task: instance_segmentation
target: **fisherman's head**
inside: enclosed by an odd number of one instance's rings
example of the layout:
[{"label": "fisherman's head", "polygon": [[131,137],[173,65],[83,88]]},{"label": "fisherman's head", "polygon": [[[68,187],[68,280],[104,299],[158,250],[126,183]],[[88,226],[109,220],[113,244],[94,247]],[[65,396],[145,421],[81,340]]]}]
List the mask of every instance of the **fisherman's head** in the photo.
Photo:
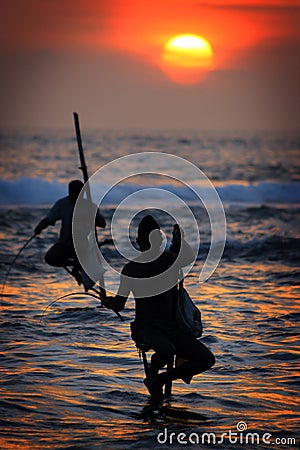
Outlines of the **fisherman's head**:
[{"label": "fisherman's head", "polygon": [[81,180],[73,180],[69,183],[68,187],[68,191],[69,197],[73,205],[74,204],[75,204],[80,193],[84,185]]},{"label": "fisherman's head", "polygon": [[158,251],[162,242],[162,238],[159,225],[155,219],[150,215],[146,215],[140,222],[138,228],[137,238],[136,240],[139,247],[142,252],[147,251],[151,248]]}]

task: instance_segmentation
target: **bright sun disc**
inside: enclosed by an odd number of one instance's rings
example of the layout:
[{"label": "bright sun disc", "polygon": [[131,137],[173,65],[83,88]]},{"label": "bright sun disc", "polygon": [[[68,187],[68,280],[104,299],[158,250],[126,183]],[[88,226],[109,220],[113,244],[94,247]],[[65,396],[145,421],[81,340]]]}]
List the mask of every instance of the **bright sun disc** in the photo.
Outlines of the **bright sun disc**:
[{"label": "bright sun disc", "polygon": [[191,34],[182,35],[176,36],[167,41],[166,45],[165,45],[163,57],[164,61],[170,64],[185,67],[210,67],[212,64],[213,51],[209,42],[202,37]]},{"label": "bright sun disc", "polygon": [[213,69],[213,50],[211,44],[204,38],[200,36],[192,34],[182,34],[173,37],[166,42],[162,56],[162,68],[166,75],[174,82],[182,84],[191,84],[196,83],[205,77],[209,70]]}]

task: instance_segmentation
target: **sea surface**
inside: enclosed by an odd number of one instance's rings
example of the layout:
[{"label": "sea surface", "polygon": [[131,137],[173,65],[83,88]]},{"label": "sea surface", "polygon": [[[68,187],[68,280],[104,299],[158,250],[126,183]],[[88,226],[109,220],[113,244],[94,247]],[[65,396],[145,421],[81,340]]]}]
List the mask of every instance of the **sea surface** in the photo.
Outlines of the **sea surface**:
[{"label": "sea surface", "polygon": [[[82,288],[63,270],[47,266],[43,259],[46,251],[57,238],[60,226],[50,227],[30,242],[11,267],[14,257],[32,235],[34,228],[57,198],[66,195],[68,180],[81,177],[75,138],[71,130],[37,133],[2,133],[0,137],[1,166],[0,171],[0,272],[2,284],[10,270],[1,293],[0,342],[1,361],[0,384],[0,449],[55,449],[66,450],[195,448],[216,449],[288,449],[299,448],[299,376],[300,144],[300,135],[295,133],[195,132],[125,132],[84,130],[83,139],[89,175],[116,159],[137,152],[136,166],[141,174],[148,169],[149,161],[143,152],[157,152],[178,156],[194,164],[211,180],[223,204],[227,226],[226,244],[218,267],[205,283],[199,285],[199,277],[209,249],[211,236],[208,214],[193,193],[194,179],[189,187],[181,183],[185,166],[176,172],[176,181],[156,174],[125,179],[104,199],[101,209],[108,223],[107,229],[99,231],[100,241],[111,236],[112,218],[121,201],[136,191],[150,186],[171,192],[187,204],[195,216],[200,232],[200,249],[194,265],[186,276],[185,286],[201,311],[204,325],[203,342],[215,353],[216,365],[210,370],[194,378],[190,386],[175,380],[172,396],[159,411],[152,409],[144,383],[143,365],[130,335],[130,323],[134,317],[134,301],[129,299],[122,314],[123,322],[111,311],[101,308],[96,298],[82,295]],[[168,214],[163,194],[150,200],[162,228],[170,238],[174,219]],[[126,260],[111,242],[102,247],[103,256],[119,272]],[[104,175],[93,187],[92,193],[96,202],[98,193],[110,185]],[[105,277],[107,291],[115,292],[117,281],[108,272]],[[135,210],[147,210],[149,199],[136,198]],[[123,160],[120,178],[131,170],[130,164]],[[188,220],[183,226],[187,238],[192,234]],[[130,232],[134,241],[136,221],[132,221]],[[78,292],[78,294],[50,303],[66,294]],[[168,169],[162,165],[162,174]]]}]

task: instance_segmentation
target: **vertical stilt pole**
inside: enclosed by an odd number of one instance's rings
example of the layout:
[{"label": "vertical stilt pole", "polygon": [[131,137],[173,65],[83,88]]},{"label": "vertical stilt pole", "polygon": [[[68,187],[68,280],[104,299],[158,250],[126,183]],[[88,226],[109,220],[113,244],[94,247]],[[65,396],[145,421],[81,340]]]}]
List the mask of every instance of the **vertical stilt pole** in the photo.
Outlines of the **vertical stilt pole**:
[{"label": "vertical stilt pole", "polygon": [[[170,397],[172,393],[172,379],[165,384],[165,396]],[[174,357],[171,357],[167,364],[167,371],[171,371],[174,367]]]},{"label": "vertical stilt pole", "polygon": [[[88,171],[87,168],[84,155],[84,150],[83,150],[81,134],[79,121],[79,117],[77,112],[74,112],[73,114],[78,148],[80,161],[80,167],[79,167],[82,171],[84,182],[86,185],[86,190],[87,200],[92,201],[90,186],[88,181],[89,181]],[[101,296],[104,300],[106,297],[106,291],[104,285],[104,279],[103,276],[101,280],[99,280],[100,284],[100,290]],[[95,225],[95,232],[96,242],[98,242],[97,230]]]}]

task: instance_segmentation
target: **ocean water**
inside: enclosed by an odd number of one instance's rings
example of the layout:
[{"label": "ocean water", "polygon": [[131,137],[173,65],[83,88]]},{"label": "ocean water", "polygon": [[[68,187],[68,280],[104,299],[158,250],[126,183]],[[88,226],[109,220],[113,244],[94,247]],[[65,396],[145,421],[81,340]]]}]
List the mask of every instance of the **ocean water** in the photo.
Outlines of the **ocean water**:
[{"label": "ocean water", "polygon": [[[134,301],[129,299],[123,312],[124,323],[92,297],[80,295],[62,299],[44,311],[58,297],[81,290],[65,271],[47,266],[43,260],[44,254],[57,237],[59,227],[49,227],[23,251],[12,268],[1,296],[0,449],[118,449],[203,448],[231,449],[256,448],[293,449],[299,445],[299,363],[300,157],[300,136],[295,133],[268,133],[124,132],[86,130],[83,134],[86,159],[90,175],[116,158],[134,153],[161,152],[182,157],[199,167],[213,183],[223,203],[227,225],[226,243],[222,259],[212,276],[203,285],[197,282],[209,248],[211,236],[207,214],[191,190],[181,183],[183,173],[177,169],[175,181],[159,175],[136,176],[123,180],[103,201],[102,209],[109,226],[99,233],[101,239],[110,238],[110,226],[115,210],[123,199],[140,189],[151,186],[168,190],[188,204],[196,218],[201,234],[199,254],[185,281],[186,288],[202,312],[204,327],[202,340],[216,355],[216,365],[209,371],[194,378],[190,386],[175,380],[172,396],[160,411],[152,411],[143,381],[143,366],[130,335],[129,325],[134,316]],[[81,178],[76,145],[72,130],[41,134],[3,133],[0,138],[1,163],[0,174],[0,265],[2,283],[16,253],[32,234],[35,226],[56,199],[65,195],[67,182],[73,178]],[[174,220],[162,210],[167,209],[163,195],[151,200],[151,207],[157,203],[157,217],[166,234],[170,235]],[[103,247],[103,255],[117,271],[126,262],[112,243]],[[110,184],[104,176],[93,185],[94,199]],[[141,174],[149,165],[149,159],[139,154],[135,162]],[[107,290],[114,291],[117,282],[108,273],[105,278]],[[135,199],[135,209],[147,209],[147,202]],[[123,173],[130,173],[131,165],[122,165]],[[184,230],[187,237],[192,233],[187,221]],[[134,222],[130,230],[134,239]],[[191,188],[197,180],[191,180]]]}]

